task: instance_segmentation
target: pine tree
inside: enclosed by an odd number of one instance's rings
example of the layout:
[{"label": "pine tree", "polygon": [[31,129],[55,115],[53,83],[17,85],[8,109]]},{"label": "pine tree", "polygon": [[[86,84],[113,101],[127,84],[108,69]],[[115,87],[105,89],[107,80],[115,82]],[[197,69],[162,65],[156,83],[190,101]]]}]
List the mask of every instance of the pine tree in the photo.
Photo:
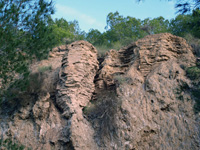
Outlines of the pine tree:
[{"label": "pine tree", "polygon": [[38,59],[44,58],[47,54],[50,49],[54,46],[53,37],[51,33],[51,30],[48,25],[48,21],[50,17],[54,12],[53,5],[53,1],[41,0],[0,0],[0,83],[1,89],[5,88],[7,84],[13,80],[15,75],[18,74],[22,77],[26,78],[28,75],[28,65],[33,58]]}]

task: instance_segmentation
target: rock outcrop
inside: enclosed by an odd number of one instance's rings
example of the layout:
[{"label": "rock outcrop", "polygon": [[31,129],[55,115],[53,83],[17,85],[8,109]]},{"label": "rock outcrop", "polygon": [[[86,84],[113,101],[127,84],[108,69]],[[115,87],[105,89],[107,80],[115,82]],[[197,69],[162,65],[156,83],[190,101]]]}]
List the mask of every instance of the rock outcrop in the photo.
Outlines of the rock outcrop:
[{"label": "rock outcrop", "polygon": [[[150,35],[122,49],[118,52],[111,50],[101,65],[102,69],[99,71],[97,81],[97,93],[109,89],[110,86],[115,86],[116,94],[118,98],[112,97],[112,101],[120,101],[119,108],[114,115],[110,118],[114,121],[116,130],[110,131],[110,137],[105,141],[103,141],[105,149],[181,149],[199,149],[200,144],[199,131],[199,123],[195,121],[196,117],[193,111],[193,101],[188,93],[182,93],[182,100],[179,99],[176,91],[184,84],[190,85],[190,81],[186,77],[183,67],[194,65],[195,59],[192,53],[191,47],[187,45],[185,40],[179,37],[174,36],[170,34],[160,34],[156,35]],[[90,119],[94,126],[94,122],[101,122],[104,120],[98,120],[98,116]],[[99,126],[94,129],[100,132],[102,127]],[[101,98],[101,94],[98,95],[96,102]],[[110,102],[110,96],[106,97]],[[97,139],[99,138],[97,133]]]},{"label": "rock outcrop", "polygon": [[79,41],[71,44],[68,48],[69,49],[66,53],[64,57],[63,57],[61,70],[59,75],[60,79],[57,88],[56,102],[59,107],[62,111],[64,117],[67,118],[70,125],[69,129],[71,134],[70,139],[74,148],[78,150],[87,149],[97,149],[96,145],[93,138],[93,130],[89,123],[83,116],[82,109],[88,104],[92,97],[95,87],[94,82],[94,78],[98,69],[97,52],[94,46],[87,42],[83,41]]},{"label": "rock outcrop", "polygon": [[[190,91],[181,90],[184,86],[191,87],[191,82],[186,76],[184,68],[194,65],[196,59],[192,52],[192,48],[188,45],[184,39],[167,33],[162,34],[150,35],[131,44],[118,51],[112,50],[109,51],[102,62],[97,62],[97,52],[96,48],[86,41],[81,41],[75,42],[69,45],[60,47],[52,51],[49,59],[36,64],[32,66],[33,73],[37,72],[37,66],[45,66],[52,65],[51,70],[46,73],[44,78],[41,78],[41,74],[37,75],[42,79],[41,87],[36,90],[30,89],[29,92],[20,94],[16,101],[9,101],[3,104],[0,112],[1,132],[0,130],[1,138],[9,138],[35,150],[41,149],[48,150],[52,149],[81,150],[126,150],[161,149],[165,150],[192,149],[196,150],[200,149],[200,123],[199,114],[194,114],[193,107],[195,103],[192,97]],[[50,85],[46,81],[53,83]]]},{"label": "rock outcrop", "polygon": [[[53,49],[48,60],[41,61],[31,66],[32,73],[31,77],[35,79],[31,83],[28,93],[22,93],[27,96],[20,97],[21,99],[16,99],[18,103],[8,102],[3,105],[4,108],[9,110],[1,110],[1,132],[2,137],[7,138],[12,137],[12,140],[17,141],[27,147],[34,149],[44,149],[48,150],[53,149],[97,149],[96,145],[93,138],[93,129],[88,121],[83,117],[82,110],[90,101],[95,89],[94,78],[98,69],[97,50],[90,43],[83,41],[79,41],[67,46],[63,46]],[[38,67],[47,67],[51,65],[51,71],[47,71],[47,73],[37,73]],[[13,105],[11,111],[8,105]],[[12,119],[7,116],[13,116]],[[39,84],[40,87],[36,86]]]}]

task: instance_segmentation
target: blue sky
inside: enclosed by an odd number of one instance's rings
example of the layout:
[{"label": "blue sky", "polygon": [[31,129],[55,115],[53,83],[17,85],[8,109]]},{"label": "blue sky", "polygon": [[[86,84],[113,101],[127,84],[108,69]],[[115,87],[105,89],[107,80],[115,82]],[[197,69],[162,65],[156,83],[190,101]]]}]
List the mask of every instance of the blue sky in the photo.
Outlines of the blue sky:
[{"label": "blue sky", "polygon": [[78,20],[80,28],[85,31],[88,32],[90,28],[97,29],[102,32],[103,32],[106,25],[106,18],[109,13],[118,11],[120,14],[124,16],[124,17],[129,16],[141,19],[149,18],[153,18],[157,17],[162,16],[167,19],[171,19],[175,17],[176,16],[174,7],[175,3],[175,0],[168,1],[166,0],[144,0],[144,2],[137,3],[136,0],[54,0],[55,2],[55,7],[56,11],[53,17],[54,18],[64,18],[68,21]]}]

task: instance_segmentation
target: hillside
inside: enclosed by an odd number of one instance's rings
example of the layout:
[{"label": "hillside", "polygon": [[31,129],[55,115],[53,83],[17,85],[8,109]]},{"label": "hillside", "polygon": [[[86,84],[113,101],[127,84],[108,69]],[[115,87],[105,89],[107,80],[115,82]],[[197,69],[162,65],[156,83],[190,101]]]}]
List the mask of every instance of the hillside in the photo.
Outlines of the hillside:
[{"label": "hillside", "polygon": [[8,138],[29,148],[36,150],[48,150],[52,149],[59,150],[133,150],[156,149],[169,150],[171,149],[196,150],[200,149],[200,116],[197,110],[198,98],[193,95],[192,90],[195,86],[193,81],[186,74],[186,69],[195,65],[197,59],[193,54],[192,48],[187,44],[185,39],[173,35],[168,33],[149,35],[117,51],[112,49],[103,57],[98,57],[98,51],[93,45],[85,41],[78,41],[55,48],[49,55],[48,59],[34,64],[30,67],[32,71],[30,78],[30,85],[25,92],[13,91],[16,95],[15,99],[3,103],[0,110],[0,117],[1,127],[0,134],[4,139]]}]

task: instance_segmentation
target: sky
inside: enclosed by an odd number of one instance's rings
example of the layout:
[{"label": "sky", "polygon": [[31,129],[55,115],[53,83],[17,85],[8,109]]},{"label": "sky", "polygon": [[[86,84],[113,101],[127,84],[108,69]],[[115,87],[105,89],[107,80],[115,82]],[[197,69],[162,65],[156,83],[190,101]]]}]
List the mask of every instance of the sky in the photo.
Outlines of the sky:
[{"label": "sky", "polygon": [[162,16],[166,19],[170,19],[175,18],[176,14],[176,11],[174,7],[175,3],[175,0],[167,1],[169,0],[144,0],[144,2],[139,2],[141,3],[136,2],[136,0],[54,0],[55,9],[56,11],[54,15],[53,16],[54,20],[56,18],[63,18],[67,20],[68,21],[78,20],[80,28],[86,32],[88,32],[91,28],[96,29],[97,29],[102,32],[106,31],[105,30],[106,22],[106,18],[109,13],[118,11],[120,15],[124,16],[125,17],[129,16],[137,18],[137,19],[154,18],[161,16]]}]

